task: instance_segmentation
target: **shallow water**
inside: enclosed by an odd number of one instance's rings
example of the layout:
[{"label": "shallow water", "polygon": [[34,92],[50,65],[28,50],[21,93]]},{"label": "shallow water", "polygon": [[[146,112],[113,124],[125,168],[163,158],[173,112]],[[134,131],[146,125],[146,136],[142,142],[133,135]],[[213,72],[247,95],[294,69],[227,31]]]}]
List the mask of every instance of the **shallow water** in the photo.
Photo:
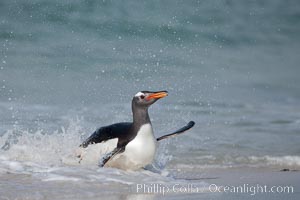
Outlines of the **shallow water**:
[{"label": "shallow water", "polygon": [[[273,0],[244,2],[236,1],[156,1],[152,2],[144,1],[123,2],[113,1],[30,1],[19,0],[0,2],[0,148],[0,170],[2,191],[10,198],[16,198],[15,187],[23,190],[29,198],[49,198],[54,191],[62,199],[72,198],[62,191],[69,191],[79,198],[84,196],[95,197],[94,188],[103,187],[103,192],[108,195],[117,191],[122,195],[138,181],[169,184],[193,177],[200,178],[199,184],[205,188],[205,181],[201,180],[203,170],[210,168],[260,167],[300,169],[300,77],[299,59],[300,41],[300,11],[299,2],[295,0],[287,1]],[[79,165],[74,153],[81,141],[100,126],[122,121],[131,121],[130,101],[133,95],[140,90],[169,90],[169,96],[159,101],[150,108],[150,117],[157,137],[183,126],[192,119],[196,122],[195,127],[185,134],[161,143],[154,164],[150,171],[128,172],[112,169],[100,169],[95,165]],[[41,182],[46,184],[41,193],[28,193],[31,189],[39,186]],[[81,191],[72,190],[74,185],[80,185]],[[54,189],[46,192],[47,187]]]}]

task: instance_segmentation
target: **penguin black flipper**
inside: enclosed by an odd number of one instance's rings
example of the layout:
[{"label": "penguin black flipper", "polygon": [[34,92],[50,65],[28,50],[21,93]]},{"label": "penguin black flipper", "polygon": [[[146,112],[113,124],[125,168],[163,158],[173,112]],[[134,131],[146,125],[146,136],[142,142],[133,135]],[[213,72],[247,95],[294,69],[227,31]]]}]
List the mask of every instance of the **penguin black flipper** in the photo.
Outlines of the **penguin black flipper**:
[{"label": "penguin black flipper", "polygon": [[98,129],[89,137],[79,146],[85,148],[89,145],[92,144],[94,144],[104,142],[111,139],[117,138],[121,139],[120,138],[124,137],[128,132],[132,125],[132,123],[128,122],[124,122],[122,123],[118,123],[102,127],[101,127]]},{"label": "penguin black flipper", "polygon": [[188,130],[194,126],[195,124],[195,122],[194,121],[190,121],[187,125],[183,127],[172,133],[162,136],[158,138],[157,137],[157,141],[161,141],[160,140],[168,138],[182,133]]},{"label": "penguin black flipper", "polygon": [[104,167],[105,164],[116,155],[125,151],[125,146],[121,146],[123,147],[117,147],[111,152],[107,154],[103,157],[100,159],[99,163],[99,167]]}]

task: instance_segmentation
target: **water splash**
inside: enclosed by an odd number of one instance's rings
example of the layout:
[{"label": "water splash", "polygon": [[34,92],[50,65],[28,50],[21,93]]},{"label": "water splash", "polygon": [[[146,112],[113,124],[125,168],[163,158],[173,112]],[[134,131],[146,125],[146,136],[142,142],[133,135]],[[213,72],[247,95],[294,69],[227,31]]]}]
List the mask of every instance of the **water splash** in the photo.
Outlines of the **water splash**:
[{"label": "water splash", "polygon": [[9,160],[13,160],[23,162],[32,162],[58,166],[64,164],[69,163],[67,164],[75,163],[75,158],[74,153],[76,148],[80,143],[83,132],[83,128],[79,125],[81,121],[73,119],[69,121],[67,128],[63,127],[59,130],[50,133],[46,133],[42,130],[37,130],[36,132],[32,133],[27,130],[8,130],[0,139],[1,150],[1,155]]}]

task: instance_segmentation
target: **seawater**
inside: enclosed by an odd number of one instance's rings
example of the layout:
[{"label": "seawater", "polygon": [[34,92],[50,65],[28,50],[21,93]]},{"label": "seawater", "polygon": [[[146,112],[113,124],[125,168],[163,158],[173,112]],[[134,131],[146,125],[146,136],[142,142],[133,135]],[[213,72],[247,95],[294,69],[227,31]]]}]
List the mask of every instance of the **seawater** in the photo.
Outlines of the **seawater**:
[{"label": "seawater", "polygon": [[[193,171],[201,177],[201,172],[207,168],[263,167],[300,169],[300,80],[299,76],[300,10],[299,2],[295,0],[235,1],[129,1],[33,1],[0,1],[0,148],[0,172],[5,178],[7,173],[17,175],[17,180],[10,176],[7,183],[17,187],[19,181],[38,187],[40,181],[49,183],[46,187],[54,187],[51,182],[68,181],[84,185],[88,183],[94,187],[100,182],[108,186],[104,190],[116,184],[127,191],[127,185],[136,184],[137,180],[170,183],[184,171]],[[183,135],[161,143],[153,167],[157,170],[130,173],[112,169],[100,169],[95,165],[79,165],[74,153],[80,142],[100,126],[123,121],[132,121],[130,103],[133,95],[140,90],[169,90],[169,96],[157,102],[149,110],[155,134],[158,137],[184,125],[192,119],[196,122],[195,127]],[[28,197],[40,198],[40,192],[33,195],[28,193]],[[93,190],[87,190],[83,194],[92,197]],[[61,198],[69,198],[60,192]],[[15,197],[12,189],[8,194]]]}]

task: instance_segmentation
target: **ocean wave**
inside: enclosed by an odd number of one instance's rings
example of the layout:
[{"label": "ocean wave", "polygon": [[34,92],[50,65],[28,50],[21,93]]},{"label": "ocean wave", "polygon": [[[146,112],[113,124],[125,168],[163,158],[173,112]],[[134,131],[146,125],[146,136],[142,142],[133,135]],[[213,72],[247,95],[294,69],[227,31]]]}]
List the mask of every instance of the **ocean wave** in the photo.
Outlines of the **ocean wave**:
[{"label": "ocean wave", "polygon": [[269,168],[283,169],[285,168],[295,170],[300,170],[300,156],[293,155],[277,156],[266,155],[262,156],[225,156],[207,155],[202,156],[198,156],[195,161],[191,162],[181,161],[182,163],[171,161],[171,167],[178,169],[187,169],[185,170],[199,169],[220,168],[224,169],[231,168],[247,167],[251,167],[258,168],[256,167]]},{"label": "ocean wave", "polygon": [[250,163],[265,163],[266,165],[275,166],[289,167],[293,167],[297,169],[300,169],[300,156],[294,156],[290,155],[282,156],[271,156],[267,155],[265,156],[260,156],[262,157],[255,156],[251,156],[249,157]]}]

